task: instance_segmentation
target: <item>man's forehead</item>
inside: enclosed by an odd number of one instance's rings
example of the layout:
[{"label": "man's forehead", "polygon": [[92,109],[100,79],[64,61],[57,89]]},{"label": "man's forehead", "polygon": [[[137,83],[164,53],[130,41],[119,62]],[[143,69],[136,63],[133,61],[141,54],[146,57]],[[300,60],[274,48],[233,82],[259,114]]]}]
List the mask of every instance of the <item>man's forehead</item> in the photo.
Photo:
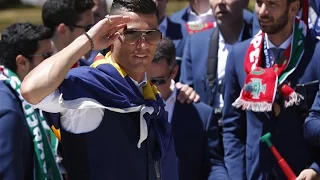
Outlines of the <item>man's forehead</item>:
[{"label": "man's forehead", "polygon": [[157,16],[154,14],[146,14],[130,12],[121,12],[121,15],[128,16],[132,19],[127,25],[127,29],[136,29],[151,30],[158,29],[158,23]]},{"label": "man's forehead", "polygon": [[39,45],[40,43],[38,50],[36,51],[42,51],[49,52],[47,51],[52,52],[53,50],[53,48],[52,43],[50,39],[46,39],[38,41]]}]

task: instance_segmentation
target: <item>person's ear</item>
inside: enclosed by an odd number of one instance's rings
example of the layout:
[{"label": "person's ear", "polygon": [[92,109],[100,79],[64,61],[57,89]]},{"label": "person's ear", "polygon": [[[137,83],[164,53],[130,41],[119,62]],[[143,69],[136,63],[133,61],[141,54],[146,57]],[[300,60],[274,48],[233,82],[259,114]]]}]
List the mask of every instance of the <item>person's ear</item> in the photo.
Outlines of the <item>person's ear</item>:
[{"label": "person's ear", "polygon": [[24,56],[22,55],[18,55],[16,58],[16,68],[17,66],[16,72],[18,75],[25,76],[29,71],[30,67],[30,63],[29,59],[28,59]]},{"label": "person's ear", "polygon": [[177,75],[179,68],[179,66],[177,65],[175,65],[172,71],[171,75],[172,79],[175,79]]},{"label": "person's ear", "polygon": [[57,28],[57,32],[60,34],[68,34],[70,32],[70,28],[66,25],[64,23],[60,23],[62,24],[59,24]]}]

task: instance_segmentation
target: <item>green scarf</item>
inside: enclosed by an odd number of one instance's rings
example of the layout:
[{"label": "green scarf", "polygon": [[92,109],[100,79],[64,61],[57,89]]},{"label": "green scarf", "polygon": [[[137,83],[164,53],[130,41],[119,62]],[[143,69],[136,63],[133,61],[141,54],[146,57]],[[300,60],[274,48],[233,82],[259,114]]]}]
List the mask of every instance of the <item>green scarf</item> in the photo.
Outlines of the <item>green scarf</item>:
[{"label": "green scarf", "polygon": [[55,160],[55,156],[57,153],[57,149],[58,141],[57,139],[48,126],[42,113],[42,112],[37,109],[33,109],[33,107],[27,102],[23,98],[20,91],[21,81],[15,73],[8,69],[0,65],[0,80],[4,80],[6,84],[10,86],[17,94],[21,102],[25,118],[29,128],[30,133],[31,133],[34,145],[35,158],[34,173],[34,180],[62,180],[61,174],[59,170],[58,166]]}]

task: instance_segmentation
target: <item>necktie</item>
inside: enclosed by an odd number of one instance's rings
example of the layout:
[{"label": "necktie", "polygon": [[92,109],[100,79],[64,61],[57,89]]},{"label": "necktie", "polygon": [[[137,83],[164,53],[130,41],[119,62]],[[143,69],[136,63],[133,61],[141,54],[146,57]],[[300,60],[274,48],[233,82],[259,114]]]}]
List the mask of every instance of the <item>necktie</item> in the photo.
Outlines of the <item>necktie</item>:
[{"label": "necktie", "polygon": [[275,62],[279,62],[280,58],[282,54],[283,50],[282,48],[270,48],[270,56],[271,64],[272,66]]}]

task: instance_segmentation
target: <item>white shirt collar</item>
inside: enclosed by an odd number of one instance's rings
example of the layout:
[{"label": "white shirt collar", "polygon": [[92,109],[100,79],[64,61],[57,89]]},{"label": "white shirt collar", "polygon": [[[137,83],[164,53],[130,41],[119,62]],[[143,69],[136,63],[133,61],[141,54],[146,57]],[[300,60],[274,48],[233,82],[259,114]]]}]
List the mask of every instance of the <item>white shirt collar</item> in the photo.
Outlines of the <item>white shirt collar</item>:
[{"label": "white shirt collar", "polygon": [[265,35],[265,39],[267,40],[267,49],[276,48],[287,49],[289,46],[291,42],[292,38],[292,33],[291,36],[287,39],[278,47],[273,44],[268,38],[267,32]]},{"label": "white shirt collar", "polygon": [[168,19],[167,16],[165,16],[161,23],[159,25],[159,29],[161,33],[165,36],[166,36],[166,32],[168,23]]},{"label": "white shirt collar", "polygon": [[137,88],[138,86],[138,88],[141,93],[144,93],[142,91],[142,87],[144,87],[147,83],[147,77],[145,72],[143,80],[141,82],[137,82],[137,81],[130,77],[130,78],[136,86]]},{"label": "white shirt collar", "polygon": [[175,81],[173,80],[171,80],[171,83],[170,88],[172,91],[171,95],[168,98],[165,102],[166,106],[165,104],[165,109],[168,113],[168,122],[171,123],[172,121],[173,114],[175,106],[177,93],[177,90],[175,86]]},{"label": "white shirt collar", "polygon": [[201,23],[208,22],[214,22],[215,20],[214,15],[213,17],[213,12],[211,8],[206,12],[198,15],[199,14],[196,14],[192,9],[190,5],[187,10],[187,12],[189,15],[188,22],[203,22]]},{"label": "white shirt collar", "polygon": [[195,13],[189,5],[188,12],[189,14],[194,16],[205,17],[203,16],[213,15],[213,12],[211,8],[206,12],[198,15],[198,14]]},{"label": "white shirt collar", "polygon": [[174,101],[175,103],[176,100],[177,90],[175,86],[175,81],[173,80],[171,80],[170,88],[172,92],[168,99],[164,102],[168,103],[166,102],[170,101]]}]

